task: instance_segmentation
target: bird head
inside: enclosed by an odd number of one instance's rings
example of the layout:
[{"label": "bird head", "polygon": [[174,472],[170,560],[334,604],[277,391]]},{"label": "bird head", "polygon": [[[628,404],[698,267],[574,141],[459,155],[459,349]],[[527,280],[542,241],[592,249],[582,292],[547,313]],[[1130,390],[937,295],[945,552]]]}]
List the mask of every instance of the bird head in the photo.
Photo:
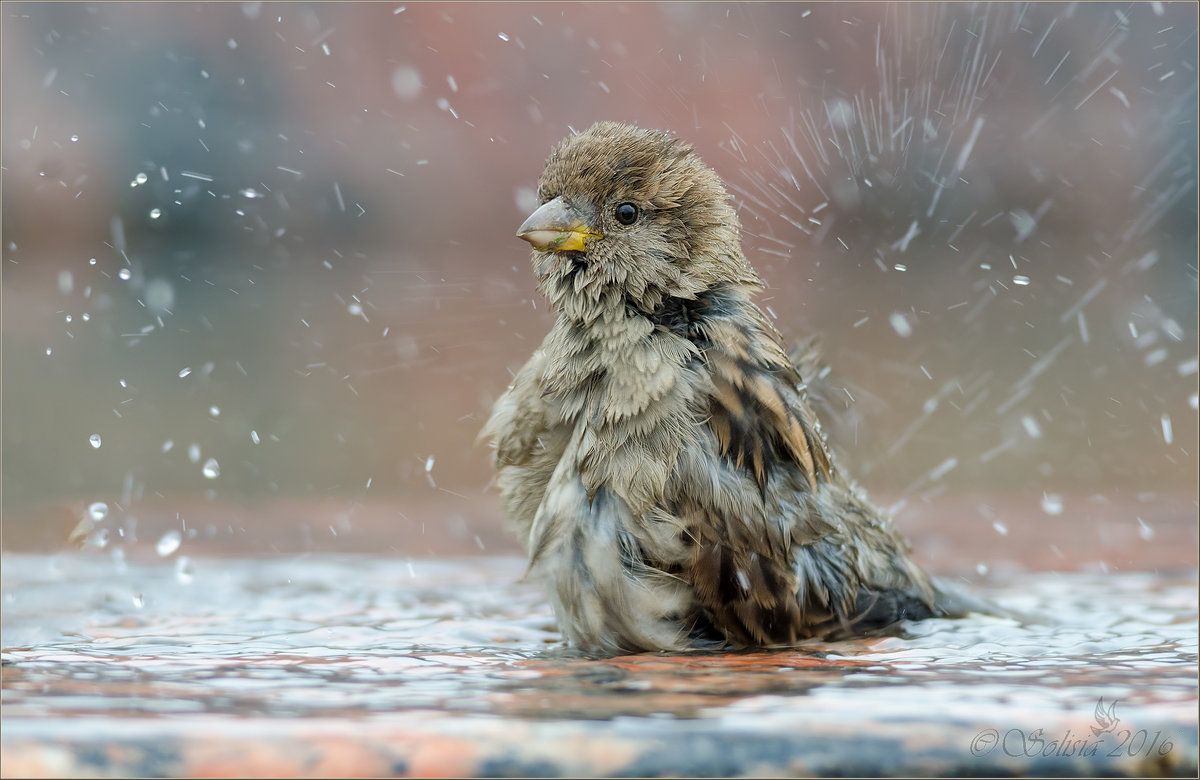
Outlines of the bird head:
[{"label": "bird head", "polygon": [[690,299],[719,284],[761,288],[759,276],[747,263],[741,249],[739,221],[720,178],[702,162],[691,146],[663,132],[603,121],[558,143],[550,156],[538,183],[539,206],[519,228],[517,235],[534,246],[533,265],[541,290],[558,310],[573,319],[594,320],[607,309],[631,306],[649,313],[667,297]]}]

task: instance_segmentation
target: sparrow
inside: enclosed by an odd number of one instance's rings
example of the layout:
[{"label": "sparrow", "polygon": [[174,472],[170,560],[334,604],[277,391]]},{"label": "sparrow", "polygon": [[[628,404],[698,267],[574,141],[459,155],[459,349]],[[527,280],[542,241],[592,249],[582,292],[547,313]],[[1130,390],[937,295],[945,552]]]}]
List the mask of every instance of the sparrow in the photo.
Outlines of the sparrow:
[{"label": "sparrow", "polygon": [[553,328],[496,403],[479,437],[490,441],[502,507],[529,555],[528,577],[543,583],[565,640],[586,653],[609,655],[647,651],[788,646],[809,638],[842,638],[893,629],[899,621],[964,615],[972,602],[934,581],[912,560],[908,545],[884,515],[838,467],[809,400],[799,365],[752,297],[766,286],[741,249],[740,224],[723,182],[689,144],[665,132],[603,121],[556,144],[536,188],[539,205],[516,233],[532,246],[532,268],[540,292],[557,314]]}]

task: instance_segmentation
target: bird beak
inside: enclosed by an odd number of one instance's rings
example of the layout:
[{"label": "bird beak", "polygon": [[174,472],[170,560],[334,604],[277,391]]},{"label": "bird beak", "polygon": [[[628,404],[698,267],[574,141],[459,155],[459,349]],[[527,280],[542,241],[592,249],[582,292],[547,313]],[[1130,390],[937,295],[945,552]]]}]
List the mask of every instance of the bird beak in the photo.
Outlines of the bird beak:
[{"label": "bird beak", "polygon": [[585,238],[600,239],[602,235],[586,227],[582,219],[560,196],[544,204],[536,210],[522,223],[517,232],[518,237],[528,242],[537,250],[554,252],[585,251]]}]

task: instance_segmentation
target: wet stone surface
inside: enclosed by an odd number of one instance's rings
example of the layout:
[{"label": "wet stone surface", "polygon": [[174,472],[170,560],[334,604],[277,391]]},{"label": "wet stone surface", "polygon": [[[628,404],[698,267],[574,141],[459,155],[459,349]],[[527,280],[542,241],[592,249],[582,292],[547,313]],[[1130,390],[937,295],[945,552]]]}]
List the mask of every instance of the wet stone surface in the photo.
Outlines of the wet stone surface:
[{"label": "wet stone surface", "polygon": [[565,652],[539,590],[520,581],[524,562],[511,557],[429,560],[323,555],[258,558],[197,557],[185,563],[71,553],[3,555],[3,761],[6,775],[650,775],[1030,773],[1037,774],[1195,774],[1197,766],[1197,585],[1195,573],[1014,574],[980,589],[1006,607],[1040,618],[1037,624],[987,617],[909,625],[903,636],[838,643],[813,643],[785,651],[712,655],[641,655],[597,661]]}]

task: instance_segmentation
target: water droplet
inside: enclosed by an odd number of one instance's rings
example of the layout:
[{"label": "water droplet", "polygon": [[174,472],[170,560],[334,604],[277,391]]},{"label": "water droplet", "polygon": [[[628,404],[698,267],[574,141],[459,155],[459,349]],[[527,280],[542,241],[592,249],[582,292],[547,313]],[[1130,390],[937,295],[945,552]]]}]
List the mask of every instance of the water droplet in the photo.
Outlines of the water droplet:
[{"label": "water droplet", "polygon": [[529,214],[539,206],[536,191],[530,187],[518,187],[514,189],[514,197],[516,206],[519,212]]},{"label": "water droplet", "polygon": [[1008,534],[1008,529],[1006,525],[998,521],[993,521],[993,527],[996,532],[1003,536]]},{"label": "water droplet", "polygon": [[400,66],[393,71],[391,79],[391,86],[395,95],[402,100],[409,101],[414,100],[419,94],[421,90],[421,79],[418,70],[411,66]]},{"label": "water droplet", "polygon": [[162,453],[167,453],[173,448],[174,444],[173,440],[167,439],[163,444],[161,448]]},{"label": "water droplet", "polygon": [[347,309],[350,314],[354,316],[358,316],[362,314],[362,306],[357,303],[352,303],[348,305]]},{"label": "water droplet", "polygon": [[979,575],[986,575],[988,571],[988,566],[984,563],[977,563],[976,570]]},{"label": "water droplet", "polygon": [[165,532],[156,544],[156,551],[159,556],[166,557],[175,552],[180,546],[182,539],[181,533],[177,530],[172,529]]},{"label": "water droplet", "polygon": [[93,266],[97,264],[97,260],[94,257],[89,259],[89,265],[93,265]]},{"label": "water droplet", "polygon": [[182,584],[189,584],[194,578],[195,569],[191,559],[185,556],[182,556],[176,560],[175,573],[177,581]]},{"label": "water droplet", "polygon": [[162,214],[161,210],[157,208],[150,209],[149,215],[151,219],[156,219],[160,218]]},{"label": "water droplet", "polygon": [[139,172],[131,183],[131,186],[136,186],[144,184],[148,181],[148,176],[143,172]]},{"label": "water droplet", "polygon": [[89,442],[93,448],[98,449],[102,446],[102,440],[100,434],[92,434],[89,438]]},{"label": "water droplet", "polygon": [[70,140],[73,144],[74,143],[78,142],[79,138],[78,134],[74,134],[70,136]]},{"label": "water droplet", "polygon": [[124,281],[130,280],[132,274],[129,268],[121,268],[118,272],[118,278]]},{"label": "water droplet", "polygon": [[263,197],[264,196],[253,188],[245,188],[240,191],[240,194],[244,197],[248,199],[254,199]]},{"label": "water droplet", "polygon": [[139,609],[143,608],[145,603],[144,597],[142,593],[138,592],[133,594],[132,598],[132,602],[135,607]]},{"label": "water droplet", "polygon": [[220,415],[220,410],[218,406],[212,405],[209,410],[210,416],[216,417]]},{"label": "water droplet", "polygon": [[430,473],[434,465],[434,456],[429,456],[425,464],[425,472]]},{"label": "water droplet", "polygon": [[86,312],[81,314],[81,320],[85,322],[86,322],[90,321],[90,317],[89,313],[86,313]]},{"label": "water droplet", "polygon": [[147,285],[143,296],[146,307],[155,314],[169,313],[174,303],[174,289],[170,283],[163,279],[153,279]]},{"label": "water droplet", "polygon": [[900,312],[893,312],[889,317],[889,322],[895,332],[904,339],[912,335],[913,329],[906,316]]},{"label": "water droplet", "polygon": [[194,463],[198,463],[201,456],[201,447],[197,444],[194,443],[189,445],[188,450],[188,456],[190,461]]},{"label": "water droplet", "polygon": [[509,40],[509,36],[503,32],[499,32],[501,33],[498,33],[498,37],[503,41],[507,41]]},{"label": "water droplet", "polygon": [[1063,500],[1061,494],[1048,493],[1044,493],[1041,502],[1041,509],[1047,514],[1054,516],[1060,515],[1063,510]]},{"label": "water droplet", "polygon": [[848,128],[854,125],[855,121],[855,110],[852,104],[847,100],[843,98],[834,98],[826,108],[829,123],[844,128]]},{"label": "water droplet", "polygon": [[186,367],[181,369],[178,373],[179,378],[185,378],[190,375],[192,370],[190,367]]},{"label": "water droplet", "polygon": [[1015,275],[1012,280],[1013,284],[1020,286],[1028,286],[1031,282],[1030,277],[1023,275]]},{"label": "water droplet", "polygon": [[260,439],[259,435],[256,430],[251,430],[250,435],[251,441],[256,445],[260,443]]},{"label": "water droplet", "polygon": [[203,475],[209,479],[216,479],[220,474],[219,462],[214,458],[209,458],[205,463],[203,467]]},{"label": "water droplet", "polygon": [[88,506],[88,513],[91,519],[96,522],[102,521],[108,516],[109,509],[106,503],[97,501]]},{"label": "water droplet", "polygon": [[1040,438],[1042,434],[1040,426],[1036,419],[1030,415],[1024,415],[1020,420],[1025,431],[1031,438],[1036,439]]}]

